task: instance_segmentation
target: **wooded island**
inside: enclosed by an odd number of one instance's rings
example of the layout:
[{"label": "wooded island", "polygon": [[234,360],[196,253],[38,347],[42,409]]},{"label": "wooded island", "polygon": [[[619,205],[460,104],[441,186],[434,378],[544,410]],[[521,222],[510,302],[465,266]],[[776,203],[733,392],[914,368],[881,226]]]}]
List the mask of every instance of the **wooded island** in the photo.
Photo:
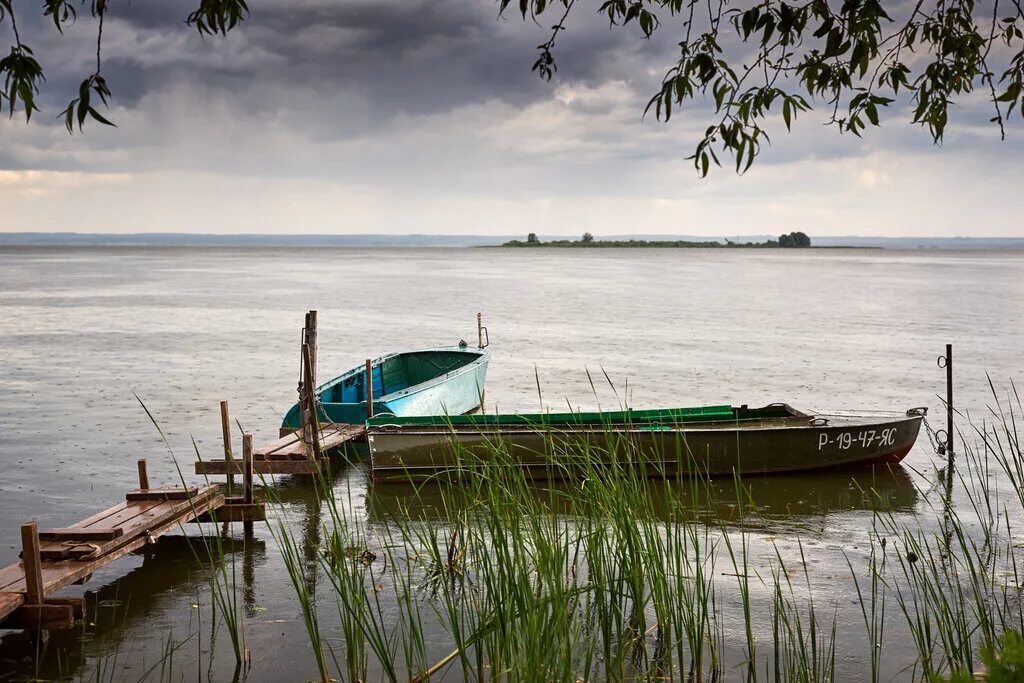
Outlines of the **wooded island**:
[{"label": "wooded island", "polygon": [[529,233],[526,240],[512,240],[500,245],[504,247],[572,247],[595,248],[759,248],[806,248],[811,246],[811,239],[804,232],[794,232],[780,235],[777,240],[768,240],[764,242],[736,242],[727,239],[723,242],[715,241],[653,240],[596,240],[591,233],[585,232],[579,240],[559,240],[541,241],[535,233]]}]

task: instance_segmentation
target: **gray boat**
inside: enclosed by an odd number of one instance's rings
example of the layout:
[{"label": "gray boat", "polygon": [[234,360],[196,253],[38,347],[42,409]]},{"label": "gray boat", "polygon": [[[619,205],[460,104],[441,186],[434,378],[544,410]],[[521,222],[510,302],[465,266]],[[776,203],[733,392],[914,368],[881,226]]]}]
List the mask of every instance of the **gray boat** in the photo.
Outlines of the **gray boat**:
[{"label": "gray boat", "polygon": [[867,415],[827,415],[801,412],[781,402],[760,408],[721,406],[635,411],[422,417],[381,417],[367,421],[373,480],[421,480],[498,462],[525,469],[532,478],[574,478],[594,466],[628,465],[642,468],[644,476],[673,476],[693,474],[716,476],[785,473],[900,462],[912,449],[927,409],[915,408],[905,412]]}]

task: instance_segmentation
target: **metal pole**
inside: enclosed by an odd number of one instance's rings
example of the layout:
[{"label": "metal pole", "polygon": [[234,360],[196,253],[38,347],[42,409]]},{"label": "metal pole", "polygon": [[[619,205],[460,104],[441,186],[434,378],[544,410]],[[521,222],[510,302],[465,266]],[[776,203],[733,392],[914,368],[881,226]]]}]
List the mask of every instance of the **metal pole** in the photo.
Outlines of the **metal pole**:
[{"label": "metal pole", "polygon": [[954,444],[954,434],[953,417],[954,413],[953,400],[953,365],[952,344],[946,344],[946,364],[947,398],[946,402],[947,414],[947,453],[952,460]]}]

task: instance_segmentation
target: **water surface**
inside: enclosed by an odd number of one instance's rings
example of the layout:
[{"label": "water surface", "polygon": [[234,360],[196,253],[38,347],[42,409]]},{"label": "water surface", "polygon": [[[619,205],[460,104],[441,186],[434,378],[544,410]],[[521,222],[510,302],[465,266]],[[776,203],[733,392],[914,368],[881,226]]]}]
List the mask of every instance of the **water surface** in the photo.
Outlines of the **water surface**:
[{"label": "water surface", "polygon": [[[503,411],[540,409],[536,377],[542,385],[544,408],[652,407],[785,401],[800,409],[903,409],[924,404],[937,413],[945,375],[934,363],[947,341],[955,346],[958,407],[980,416],[992,402],[985,373],[1001,386],[1024,380],[1024,253],[849,250],[777,251],[677,250],[319,249],[0,249],[0,520],[0,564],[18,561],[18,525],[35,517],[43,527],[65,526],[118,501],[135,482],[135,460],[147,457],[152,485],[179,481],[171,453],[189,473],[196,443],[206,457],[219,457],[218,400],[230,400],[232,415],[260,441],[275,437],[280,417],[296,398],[299,329],[306,309],[319,309],[319,367],[324,378],[385,352],[476,340],[475,314],[482,310],[493,343],[486,401]],[[119,678],[136,679],[160,656],[171,633],[180,678],[230,677],[234,662],[225,643],[211,649],[210,600],[205,571],[183,539],[170,537],[97,573],[85,588],[101,609],[83,632],[55,634],[47,647],[66,655],[46,657],[39,674],[89,677],[116,658]],[[763,510],[734,522],[785,545],[799,534],[818,568],[816,590],[846,606],[855,598],[843,555],[863,547],[872,513],[861,492],[872,475],[842,473],[751,482]],[[273,538],[259,525],[254,543],[229,549],[245,572],[246,637],[254,656],[249,681],[313,678],[316,673],[295,597]],[[926,506],[938,463],[923,435],[901,471],[876,484],[907,515]],[[359,463],[337,474],[335,486],[356,496],[357,508],[370,525],[383,523],[405,497],[403,487],[374,490]],[[276,489],[286,523],[313,534],[322,513],[308,485],[286,478]],[[35,672],[33,649],[23,633],[0,633],[0,670],[26,676]],[[860,680],[862,661],[839,652],[839,679]],[[167,436],[170,452],[138,401],[143,400]],[[838,626],[853,628],[860,613],[841,611]]]}]

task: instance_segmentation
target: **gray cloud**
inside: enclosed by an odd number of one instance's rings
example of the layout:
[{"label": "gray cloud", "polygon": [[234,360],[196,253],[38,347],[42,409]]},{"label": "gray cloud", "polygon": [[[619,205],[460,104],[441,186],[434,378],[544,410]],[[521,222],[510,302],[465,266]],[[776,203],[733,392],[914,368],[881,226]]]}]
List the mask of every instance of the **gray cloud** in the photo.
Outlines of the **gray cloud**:
[{"label": "gray cloud", "polygon": [[[185,6],[151,0],[114,5],[105,30],[104,68],[115,94],[115,130],[92,125],[83,136],[68,136],[55,117],[89,69],[95,25],[85,16],[62,38],[39,16],[24,16],[24,35],[43,57],[48,76],[43,115],[27,127],[17,120],[0,122],[0,200],[13,207],[0,230],[85,228],[61,224],[62,216],[80,216],[96,229],[289,230],[295,215],[309,231],[507,231],[528,223],[545,232],[577,232],[593,223],[623,232],[763,232],[804,220],[827,230],[885,229],[922,220],[925,231],[952,230],[955,213],[940,205],[977,203],[984,173],[949,191],[925,221],[914,197],[896,198],[895,188],[931,187],[961,169],[987,167],[1011,184],[1024,176],[1004,159],[1022,151],[1019,132],[1004,144],[995,139],[982,96],[963,102],[943,150],[934,150],[926,133],[908,127],[905,107],[862,142],[824,127],[821,112],[805,115],[791,136],[775,121],[772,144],[747,178],[737,179],[727,169],[701,182],[684,159],[707,122],[707,104],[693,104],[666,125],[640,115],[677,49],[670,19],[652,41],[640,40],[635,27],[611,30],[592,5],[580,5],[556,49],[560,72],[552,83],[541,82],[529,69],[554,17],[526,23],[515,14],[500,18],[493,0],[303,0],[287,3],[253,0],[251,17],[226,38],[203,38],[183,24]],[[988,222],[1005,231],[1022,231],[1011,206],[988,206]]]}]

